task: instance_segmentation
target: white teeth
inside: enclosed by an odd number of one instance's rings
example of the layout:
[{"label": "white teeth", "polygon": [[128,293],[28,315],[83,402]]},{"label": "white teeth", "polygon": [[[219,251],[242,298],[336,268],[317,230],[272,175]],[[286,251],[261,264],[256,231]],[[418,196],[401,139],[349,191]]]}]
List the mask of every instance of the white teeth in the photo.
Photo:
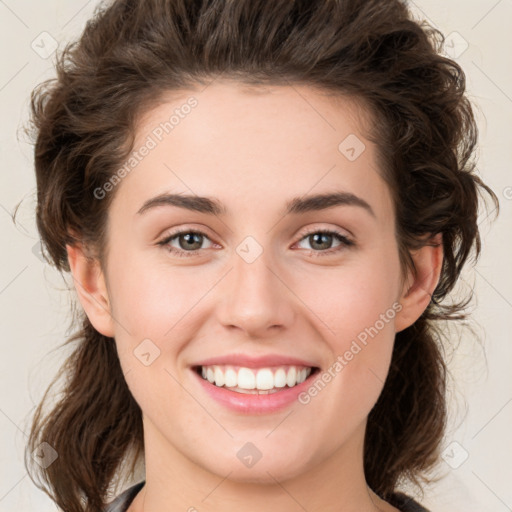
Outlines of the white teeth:
[{"label": "white teeth", "polygon": [[296,378],[297,374],[296,369],[295,367],[291,367],[288,372],[286,381],[288,386],[291,387],[295,385],[297,381]]},{"label": "white teeth", "polygon": [[286,386],[286,373],[284,369],[280,368],[275,372],[274,377],[274,386],[277,388],[281,388]]},{"label": "white teeth", "polygon": [[256,375],[256,385],[257,389],[262,390],[268,390],[274,388],[274,377],[272,371],[269,369],[259,369]]},{"label": "white teeth", "polygon": [[224,383],[226,387],[236,387],[238,382],[237,377],[237,373],[232,368],[228,368],[225,373],[224,375],[225,379],[225,383]]},{"label": "white teeth", "polygon": [[215,365],[201,368],[201,374],[203,378],[219,387],[225,387],[241,393],[259,393],[264,394],[277,391],[279,388],[292,387],[305,381],[312,371],[312,368],[308,367],[285,366],[277,368],[266,368],[254,369],[243,367],[237,367]]},{"label": "white teeth", "polygon": [[297,383],[302,383],[306,378],[306,376],[305,371],[302,370],[297,373]]},{"label": "white teeth", "polygon": [[220,387],[224,385],[225,380],[224,378],[224,374],[220,368],[219,367],[215,367],[214,369],[215,385]]},{"label": "white teeth", "polygon": [[256,388],[256,380],[254,374],[250,369],[246,368],[240,368],[238,372],[238,376],[237,383],[239,388],[246,389],[252,389]]}]

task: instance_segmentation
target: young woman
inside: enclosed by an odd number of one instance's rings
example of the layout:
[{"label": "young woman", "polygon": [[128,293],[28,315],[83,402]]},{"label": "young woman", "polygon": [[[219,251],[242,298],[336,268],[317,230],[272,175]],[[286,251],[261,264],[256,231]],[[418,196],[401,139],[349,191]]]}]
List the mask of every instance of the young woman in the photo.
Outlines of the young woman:
[{"label": "young woman", "polygon": [[[403,2],[392,0],[259,1],[255,0],[117,0],[97,12],[76,44],[65,49],[58,63],[58,77],[35,90],[32,106],[36,133],[35,158],[38,190],[37,223],[47,254],[58,269],[71,273],[83,311],[71,340],[76,347],[60,373],[67,379],[57,402],[47,411],[44,399],[35,413],[27,454],[39,449],[48,462],[35,467],[46,491],[65,512],[264,511],[420,511],[426,509],[399,489],[405,482],[420,484],[437,461],[446,421],[445,376],[438,320],[461,318],[464,302],[444,304],[470,254],[479,255],[478,194],[485,191],[498,206],[495,194],[474,174],[472,159],[477,133],[460,66],[440,54],[442,35],[414,21]],[[133,479],[138,462],[144,462],[145,477],[111,501],[123,479]]]}]

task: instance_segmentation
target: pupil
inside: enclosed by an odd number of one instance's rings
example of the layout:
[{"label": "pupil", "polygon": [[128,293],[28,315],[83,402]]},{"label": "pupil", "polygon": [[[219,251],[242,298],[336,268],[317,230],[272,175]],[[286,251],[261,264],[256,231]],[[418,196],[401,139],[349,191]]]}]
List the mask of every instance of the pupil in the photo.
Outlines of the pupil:
[{"label": "pupil", "polygon": [[[313,235],[312,235],[314,243],[315,244],[319,243],[318,244],[322,245],[322,240],[325,236],[326,242],[324,239],[324,245],[327,244],[327,246],[328,246],[332,235],[331,235],[324,233],[318,233]],[[323,248],[329,248],[329,247],[320,247]]]},{"label": "pupil", "polygon": [[[195,243],[201,246],[200,239],[201,235],[196,233],[188,233],[181,236],[186,240],[187,247],[186,248],[190,249],[193,244]],[[200,241],[195,240],[196,236],[199,240]]]}]

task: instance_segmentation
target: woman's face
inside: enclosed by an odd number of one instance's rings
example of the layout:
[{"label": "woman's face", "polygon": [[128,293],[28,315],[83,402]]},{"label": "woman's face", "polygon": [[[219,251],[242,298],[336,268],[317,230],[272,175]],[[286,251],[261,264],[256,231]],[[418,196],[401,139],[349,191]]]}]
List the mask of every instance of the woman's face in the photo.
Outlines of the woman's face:
[{"label": "woman's face", "polygon": [[[139,124],[132,163],[122,172],[109,213],[108,246],[105,271],[112,316],[111,333],[115,339],[128,386],[143,412],[147,456],[163,461],[180,460],[234,480],[260,482],[293,477],[337,454],[361,454],[366,419],[380,394],[388,372],[403,292],[395,230],[393,203],[387,186],[378,173],[375,145],[365,138],[355,104],[346,99],[333,100],[308,87],[286,86],[253,91],[226,81],[217,81],[203,90],[174,95],[145,115]],[[308,366],[317,369],[301,384],[294,386],[294,370],[309,374]],[[246,390],[254,384],[278,391],[258,395]],[[331,200],[309,200],[323,194],[340,194]],[[235,383],[247,392],[227,390],[225,385]],[[180,205],[170,194],[190,198]],[[205,366],[206,380],[197,371],[200,365]],[[212,214],[207,198],[219,208]],[[222,388],[207,380],[213,376]]]}]

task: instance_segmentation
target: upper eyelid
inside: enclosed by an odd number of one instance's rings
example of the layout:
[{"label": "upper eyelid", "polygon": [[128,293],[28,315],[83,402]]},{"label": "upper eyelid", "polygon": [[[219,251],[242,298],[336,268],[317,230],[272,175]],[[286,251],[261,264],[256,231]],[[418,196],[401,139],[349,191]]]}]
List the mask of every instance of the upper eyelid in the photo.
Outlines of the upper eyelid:
[{"label": "upper eyelid", "polygon": [[318,228],[319,227],[315,228],[308,229],[303,233],[302,234],[300,240],[312,234],[320,232],[327,232],[339,235],[339,236],[352,240],[353,236],[347,232],[347,234],[346,234],[341,231],[345,231],[347,230],[342,230],[338,228],[328,228],[322,227]]},{"label": "upper eyelid", "polygon": [[190,228],[184,227],[186,228],[178,228],[174,231],[170,233],[164,235],[159,243],[171,240],[180,235],[188,233],[195,233],[203,235],[201,236],[206,236],[209,240],[213,242],[212,238],[207,232],[204,228],[194,228],[190,227]]}]

